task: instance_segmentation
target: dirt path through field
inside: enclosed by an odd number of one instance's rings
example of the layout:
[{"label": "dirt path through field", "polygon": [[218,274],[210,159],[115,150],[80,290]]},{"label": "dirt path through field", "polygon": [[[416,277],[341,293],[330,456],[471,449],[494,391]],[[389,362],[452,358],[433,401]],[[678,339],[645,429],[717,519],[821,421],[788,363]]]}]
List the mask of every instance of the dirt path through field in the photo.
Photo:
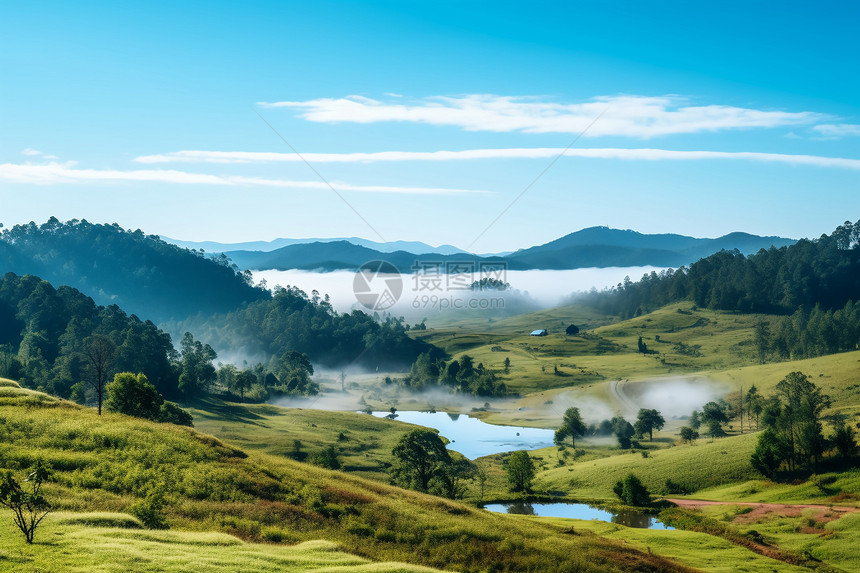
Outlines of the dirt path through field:
[{"label": "dirt path through field", "polygon": [[628,380],[623,381],[619,379],[610,381],[608,384],[609,393],[622,408],[631,412],[635,412],[638,410],[638,406],[628,397],[624,391],[624,387]]},{"label": "dirt path through field", "polygon": [[860,511],[859,507],[815,504],[785,504],[750,502],[733,502],[667,498],[667,500],[683,508],[698,509],[705,506],[722,505],[738,505],[749,506],[753,508],[752,512],[738,515],[734,520],[740,522],[751,522],[768,513],[778,513],[787,517],[798,516],[805,510],[812,509],[816,510],[817,519],[825,522],[837,519],[845,514]]}]

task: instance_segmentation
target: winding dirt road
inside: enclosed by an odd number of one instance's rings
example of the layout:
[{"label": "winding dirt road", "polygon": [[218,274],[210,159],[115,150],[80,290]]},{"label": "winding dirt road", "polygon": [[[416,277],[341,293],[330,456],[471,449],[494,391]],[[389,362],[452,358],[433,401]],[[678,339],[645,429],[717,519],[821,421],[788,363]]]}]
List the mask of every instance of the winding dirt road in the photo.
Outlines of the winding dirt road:
[{"label": "winding dirt road", "polygon": [[625,410],[629,412],[638,412],[639,406],[632,401],[626,394],[624,391],[624,387],[629,380],[613,380],[608,383],[608,390],[611,397]]}]

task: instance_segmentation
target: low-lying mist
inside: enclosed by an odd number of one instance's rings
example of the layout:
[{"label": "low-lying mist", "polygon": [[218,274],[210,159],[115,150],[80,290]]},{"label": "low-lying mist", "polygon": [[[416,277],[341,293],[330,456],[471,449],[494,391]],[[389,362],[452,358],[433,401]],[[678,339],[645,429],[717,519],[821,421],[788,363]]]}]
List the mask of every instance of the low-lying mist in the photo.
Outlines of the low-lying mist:
[{"label": "low-lying mist", "polygon": [[[621,283],[626,275],[635,281],[644,274],[663,269],[657,267],[644,266],[636,267],[587,268],[570,270],[546,270],[508,271],[500,278],[512,286],[508,291],[475,291],[446,288],[446,280],[441,280],[441,289],[429,290],[418,281],[415,275],[401,275],[403,290],[396,304],[387,311],[396,316],[403,316],[410,319],[426,317],[434,312],[461,312],[465,310],[497,311],[500,317],[554,307],[567,302],[572,293],[588,291],[593,288],[600,290]],[[329,294],[331,305],[339,312],[348,312],[354,309],[367,310],[357,302],[353,291],[354,271],[321,272],[298,270],[265,270],[252,272],[255,283],[264,279],[270,289],[277,285],[298,287],[309,294],[316,289],[322,296]],[[482,302],[501,298],[503,302]],[[479,302],[462,304],[470,300]]]},{"label": "low-lying mist", "polygon": [[[727,394],[730,388],[727,384],[715,381],[702,377],[679,377],[663,380],[653,380],[636,384],[642,388],[635,388],[631,390],[631,398],[643,408],[649,408],[658,409],[666,419],[689,416],[694,409],[701,409],[705,403],[717,400]],[[635,392],[641,389],[641,394],[637,396]]]},{"label": "low-lying mist", "polygon": [[284,407],[342,411],[358,411],[370,408],[374,410],[387,410],[393,407],[398,410],[416,410],[420,411],[435,410],[466,414],[490,404],[492,408],[502,410],[514,407],[515,399],[485,398],[454,393],[445,387],[435,387],[416,392],[395,383],[385,383],[383,379],[391,374],[364,373],[359,370],[353,370],[346,374],[342,390],[340,379],[340,371],[325,371],[316,373],[314,379],[320,386],[320,392],[317,396],[303,397],[287,397],[279,398],[269,401],[275,405]]}]

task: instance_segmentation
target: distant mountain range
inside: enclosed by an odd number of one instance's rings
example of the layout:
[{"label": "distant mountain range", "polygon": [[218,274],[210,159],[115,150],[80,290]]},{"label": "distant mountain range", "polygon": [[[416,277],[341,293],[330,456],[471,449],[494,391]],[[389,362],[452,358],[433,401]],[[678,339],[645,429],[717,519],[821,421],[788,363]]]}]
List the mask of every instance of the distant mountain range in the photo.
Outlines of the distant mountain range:
[{"label": "distant mountain range", "polygon": [[185,241],[164,237],[160,237],[167,242],[185,248],[195,250],[202,249],[206,252],[213,253],[240,251],[270,252],[287,246],[316,243],[346,242],[385,253],[400,251],[419,254],[442,254],[446,255],[462,253],[466,252],[451,245],[444,244],[437,247],[418,241],[407,241],[377,242],[356,237],[346,238],[314,238],[302,239],[280,238],[269,241],[259,241],[236,243],[222,243],[210,241],[197,242],[193,241]]},{"label": "distant mountain range", "polygon": [[765,249],[791,245],[797,240],[779,237],[764,237],[737,232],[714,239],[698,238],[674,234],[644,234],[629,230],[619,230],[606,227],[590,227],[570,234],[545,244],[498,255],[473,255],[447,245],[431,251],[422,250],[431,247],[423,243],[405,242],[383,243],[361,240],[359,244],[351,239],[316,241],[289,244],[272,250],[239,249],[222,251],[241,269],[262,270],[284,270],[295,269],[324,271],[353,270],[368,261],[385,259],[403,273],[411,272],[416,265],[459,262],[496,264],[504,262],[509,270],[563,270],[592,267],[616,267],[639,266],[677,267],[684,266],[722,250],[737,250],[746,255]]}]

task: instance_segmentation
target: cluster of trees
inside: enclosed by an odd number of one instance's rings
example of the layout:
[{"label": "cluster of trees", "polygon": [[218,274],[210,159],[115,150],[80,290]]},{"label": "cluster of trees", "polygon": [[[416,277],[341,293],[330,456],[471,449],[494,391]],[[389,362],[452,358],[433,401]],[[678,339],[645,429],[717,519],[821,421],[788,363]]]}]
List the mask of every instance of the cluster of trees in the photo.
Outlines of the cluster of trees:
[{"label": "cluster of trees", "polygon": [[45,223],[39,226],[32,222],[0,231],[0,269],[21,275],[28,274],[39,276],[56,285],[69,285],[91,296],[101,305],[116,304],[129,311],[159,322],[196,315],[230,311],[246,303],[270,298],[268,291],[253,286],[250,273],[243,273],[224,256],[209,256],[202,252],[181,248],[138,230],[125,230],[118,225],[93,224],[83,220],[73,220],[63,223],[52,217]]},{"label": "cluster of trees", "polygon": [[704,426],[706,429],[706,434],[712,438],[716,438],[726,436],[723,425],[728,423],[731,419],[735,417],[736,411],[734,407],[723,398],[718,401],[711,401],[705,404],[700,411],[694,410],[689,419],[689,425],[681,428],[681,437],[683,441],[691,442],[698,438],[700,429]]},{"label": "cluster of trees", "polygon": [[634,439],[643,439],[647,433],[649,440],[653,440],[653,431],[662,429],[665,423],[663,416],[655,409],[639,409],[636,421],[632,424],[620,415],[608,420],[604,420],[597,424],[586,426],[582,419],[578,408],[572,407],[566,410],[563,416],[561,426],[555,431],[554,440],[557,445],[562,445],[567,437],[571,438],[573,447],[575,447],[575,437],[595,436],[596,437],[615,436],[621,449],[631,449]]},{"label": "cluster of trees", "polygon": [[454,499],[462,497],[465,480],[470,479],[475,473],[476,469],[473,464],[464,458],[452,458],[444,443],[437,433],[430,430],[416,429],[402,436],[392,451],[394,462],[390,470],[390,476],[393,484],[406,488]]},{"label": "cluster of trees", "polygon": [[617,481],[613,488],[614,492],[624,504],[631,506],[642,507],[648,506],[651,502],[651,498],[650,493],[638,477],[631,473],[622,480]]},{"label": "cluster of trees", "polygon": [[[420,391],[429,387],[442,386],[447,387],[462,393],[485,397],[503,397],[509,395],[506,385],[498,380],[497,373],[484,367],[483,362],[475,366],[473,358],[467,355],[462,355],[459,360],[455,359],[447,362],[441,358],[438,349],[434,348],[420,354],[412,365],[409,375],[403,379],[403,383],[413,390]],[[510,367],[510,362],[506,359],[506,372]]]},{"label": "cluster of trees", "polygon": [[[829,235],[813,240],[802,239],[792,246],[764,250],[747,257],[736,251],[722,251],[679,269],[647,274],[635,283],[628,278],[614,288],[600,292],[594,291],[583,296],[582,301],[607,313],[629,318],[673,302],[690,300],[700,307],[747,312],[790,314],[802,306],[812,308],[818,305],[826,311],[842,308],[860,292],[860,221],[854,223],[846,222]],[[855,337],[853,344],[860,342]]]},{"label": "cluster of trees", "polygon": [[311,377],[315,371],[308,355],[294,351],[287,351],[279,356],[275,356],[266,365],[259,363],[252,367],[243,370],[231,364],[221,364],[217,372],[217,381],[221,388],[244,401],[248,398],[254,401],[266,400],[271,397],[292,396],[311,396],[319,393],[319,386]]},{"label": "cluster of trees", "polygon": [[334,368],[352,364],[369,368],[396,369],[407,369],[421,353],[436,348],[426,342],[415,340],[407,335],[410,327],[402,318],[371,316],[358,310],[347,313],[337,313],[332,307],[328,295],[322,296],[315,290],[309,295],[300,289],[289,286],[275,288],[271,299],[253,302],[222,317],[216,317],[194,327],[195,332],[209,341],[215,348],[226,348],[252,356],[261,354],[278,360],[287,352],[292,351],[304,354],[314,363]]},{"label": "cluster of trees", "polygon": [[836,448],[843,457],[852,456],[856,448],[853,429],[845,424],[844,418],[837,418],[833,434],[828,440],[823,434],[823,411],[830,406],[832,400],[802,372],[791,372],[777,384],[775,394],[758,402],[761,407],[760,420],[765,429],[759,436],[755,450],[751,457],[753,467],[767,477],[774,478],[782,469],[789,472],[802,471],[816,471],[826,451],[831,448]]},{"label": "cluster of trees", "polygon": [[754,341],[760,362],[764,363],[771,359],[782,360],[810,358],[838,352],[856,350],[860,341],[860,300],[854,301],[849,300],[844,306],[833,309],[826,309],[817,303],[812,309],[802,306],[789,316],[777,317],[769,322],[763,320],[758,323],[755,330]]}]

